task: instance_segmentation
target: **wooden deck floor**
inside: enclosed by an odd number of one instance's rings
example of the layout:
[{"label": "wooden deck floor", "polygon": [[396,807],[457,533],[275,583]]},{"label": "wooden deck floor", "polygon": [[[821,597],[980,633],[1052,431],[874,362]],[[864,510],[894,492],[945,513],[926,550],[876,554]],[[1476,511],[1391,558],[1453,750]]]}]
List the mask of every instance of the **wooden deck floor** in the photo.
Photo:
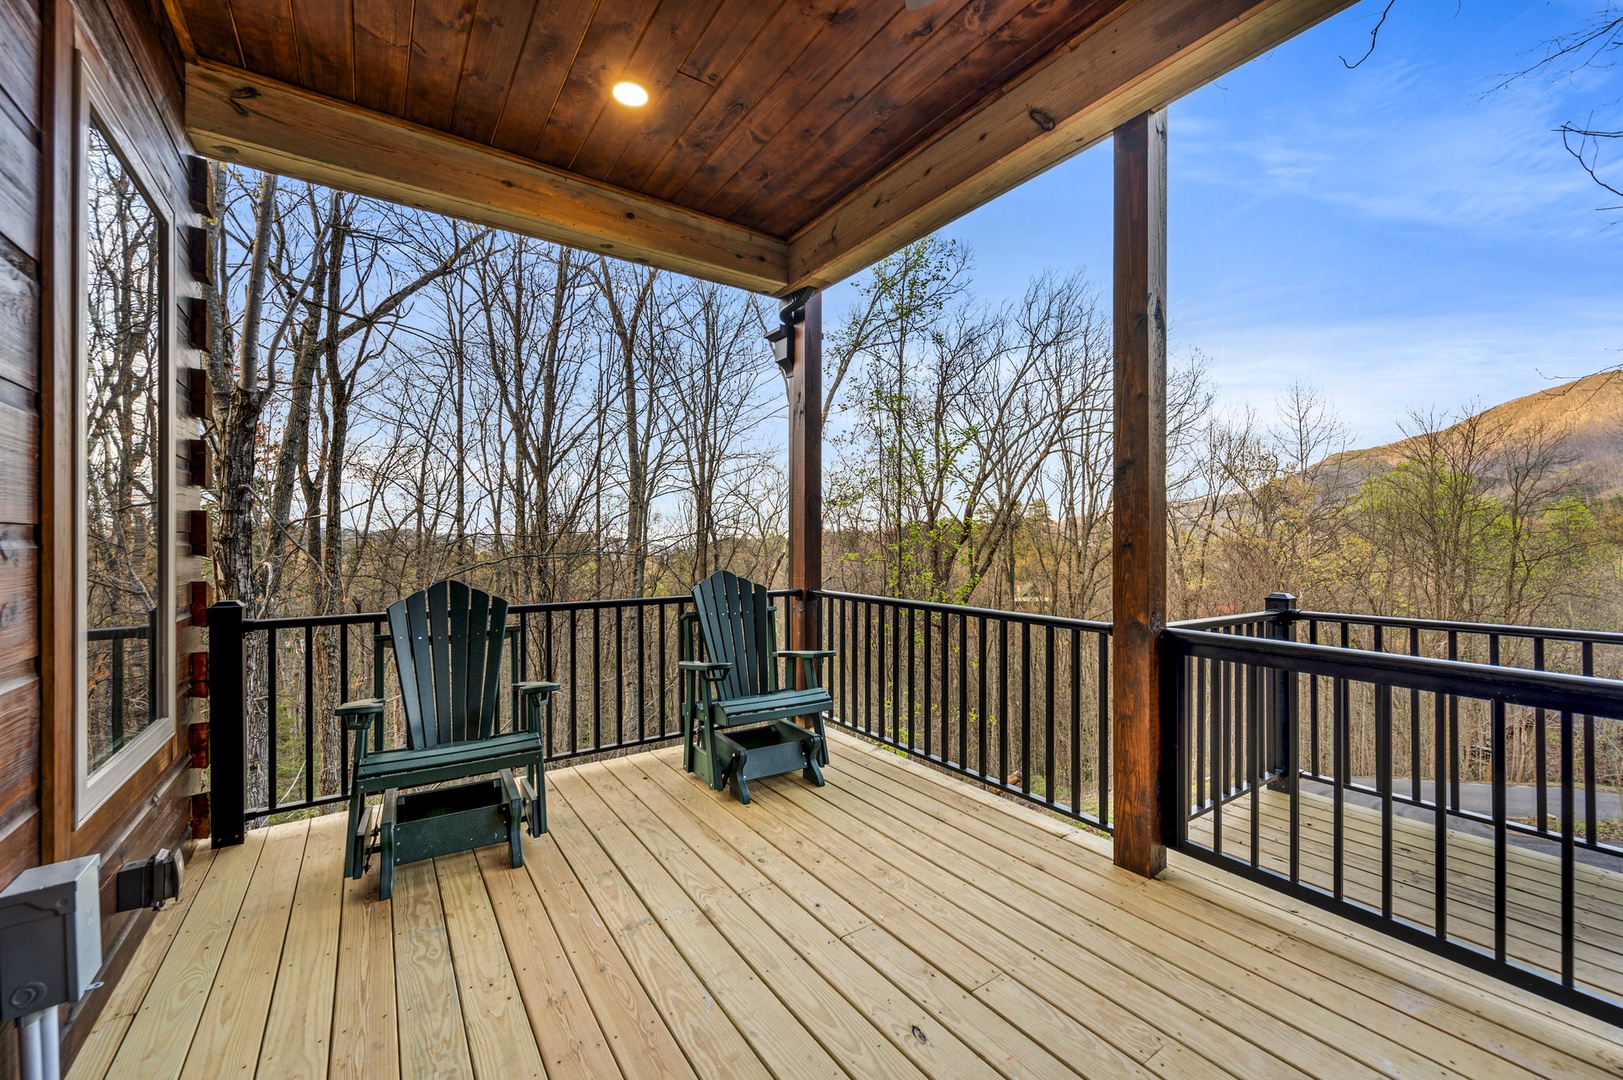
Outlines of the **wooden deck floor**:
[{"label": "wooden deck floor", "polygon": [[[1550,853],[1512,842],[1508,847],[1506,954],[1518,963],[1559,979],[1561,968],[1560,861]],[[1574,979],[1580,988],[1623,1000],[1623,875],[1612,869],[1580,862],[1575,867]],[[1450,937],[1490,953],[1494,942],[1494,860],[1492,838],[1452,828],[1446,835],[1445,913]],[[1427,930],[1435,928],[1435,835],[1432,823],[1393,816],[1393,914]],[[1347,801],[1344,805],[1343,887],[1346,898],[1378,912],[1381,904],[1381,815],[1377,809]],[[1329,798],[1304,792],[1300,800],[1301,881],[1329,893],[1333,888],[1333,804]],[[1289,871],[1289,796],[1284,792],[1262,789],[1258,801],[1258,862],[1281,875]],[[1222,851],[1242,861],[1251,860],[1251,807],[1248,795],[1225,805],[1222,826]],[[1191,837],[1211,848],[1214,824],[1209,813],[1191,823]]]},{"label": "wooden deck floor", "polygon": [[695,783],[671,750],[550,773],[550,834],[527,842],[525,868],[514,872],[499,847],[402,868],[392,904],[376,901],[376,869],[362,883],[343,881],[338,818],[255,831],[243,846],[198,854],[184,900],[161,913],[74,1064],[73,1076],[241,1076],[712,1077],[1228,1076],[1239,1078],[1320,1076],[1597,1077],[1623,1073],[1618,1030],[1327,916],[1183,858],[1153,883],[1114,870],[1106,841],[838,735],[827,788],[814,790],[795,777],[760,784],[746,808]]}]

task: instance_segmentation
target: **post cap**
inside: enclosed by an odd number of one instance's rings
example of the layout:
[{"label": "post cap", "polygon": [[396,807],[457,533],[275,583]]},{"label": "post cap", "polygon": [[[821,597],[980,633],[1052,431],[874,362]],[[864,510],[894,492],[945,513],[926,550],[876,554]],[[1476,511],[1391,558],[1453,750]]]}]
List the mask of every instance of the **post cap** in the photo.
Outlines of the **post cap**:
[{"label": "post cap", "polygon": [[1265,599],[1265,610],[1275,611],[1298,610],[1297,598],[1292,594],[1284,592],[1275,592],[1268,595]]}]

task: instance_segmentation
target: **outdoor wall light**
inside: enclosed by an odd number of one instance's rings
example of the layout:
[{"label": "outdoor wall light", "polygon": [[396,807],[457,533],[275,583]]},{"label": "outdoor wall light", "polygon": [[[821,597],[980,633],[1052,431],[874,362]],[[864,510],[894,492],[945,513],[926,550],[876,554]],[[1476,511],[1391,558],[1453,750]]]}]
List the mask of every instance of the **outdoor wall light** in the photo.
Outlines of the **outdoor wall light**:
[{"label": "outdoor wall light", "polygon": [[621,81],[612,87],[612,96],[619,102],[630,107],[640,107],[647,104],[649,97],[647,90],[639,84],[629,81]]}]

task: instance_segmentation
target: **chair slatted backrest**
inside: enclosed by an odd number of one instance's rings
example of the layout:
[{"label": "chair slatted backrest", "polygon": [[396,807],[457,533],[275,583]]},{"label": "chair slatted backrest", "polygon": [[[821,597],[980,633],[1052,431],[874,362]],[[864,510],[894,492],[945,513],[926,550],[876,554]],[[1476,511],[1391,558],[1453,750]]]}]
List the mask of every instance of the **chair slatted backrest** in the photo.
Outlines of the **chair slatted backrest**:
[{"label": "chair slatted backrest", "polygon": [[453,581],[441,581],[388,607],[387,613],[401,685],[409,745],[415,749],[486,738],[495,733],[502,654],[509,605],[506,600]]},{"label": "chair slatted backrest", "polygon": [[707,658],[713,662],[733,664],[730,673],[718,684],[718,696],[724,700],[770,693],[779,689],[773,654],[776,650],[775,610],[766,587],[738,577],[729,571],[717,571],[696,585],[692,591]]}]

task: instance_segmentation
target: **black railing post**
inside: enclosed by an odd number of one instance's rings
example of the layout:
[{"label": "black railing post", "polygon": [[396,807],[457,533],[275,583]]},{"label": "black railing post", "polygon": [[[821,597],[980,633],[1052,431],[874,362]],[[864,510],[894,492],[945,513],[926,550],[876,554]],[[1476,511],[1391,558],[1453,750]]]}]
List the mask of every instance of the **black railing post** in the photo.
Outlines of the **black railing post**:
[{"label": "black railing post", "polygon": [[209,726],[210,830],[212,845],[217,848],[244,842],[247,768],[245,730],[245,679],[243,633],[244,605],[230,599],[212,605],[208,613],[210,716]]},{"label": "black railing post", "polygon": [[[1292,765],[1292,743],[1296,736],[1297,698],[1295,674],[1281,669],[1274,671],[1269,695],[1271,712],[1269,725],[1265,737],[1267,774],[1271,777],[1270,786],[1277,790],[1288,791],[1294,787],[1296,779]],[[1295,641],[1295,616],[1298,609],[1297,597],[1289,593],[1275,592],[1265,598],[1265,610],[1273,615],[1266,627],[1267,636],[1276,640]]]}]

